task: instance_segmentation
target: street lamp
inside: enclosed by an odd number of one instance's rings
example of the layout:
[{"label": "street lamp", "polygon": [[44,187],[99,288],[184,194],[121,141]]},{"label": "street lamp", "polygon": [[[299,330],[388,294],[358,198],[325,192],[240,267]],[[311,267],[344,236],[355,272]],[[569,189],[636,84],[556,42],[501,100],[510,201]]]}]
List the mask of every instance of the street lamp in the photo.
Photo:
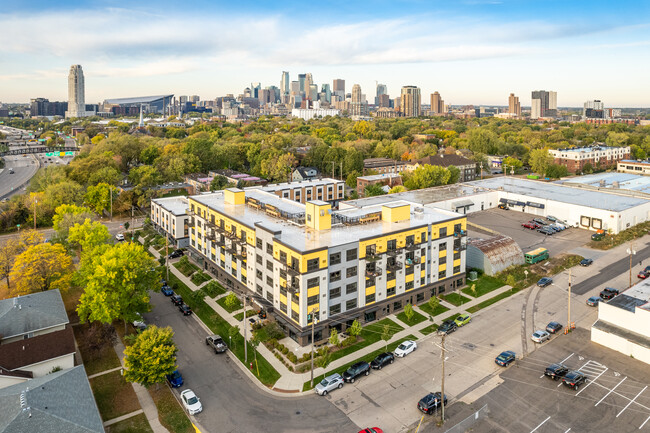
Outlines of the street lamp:
[{"label": "street lamp", "polygon": [[626,252],[629,256],[629,284],[628,288],[632,286],[632,256],[636,254],[636,251],[634,250],[632,244],[629,249],[628,247],[626,251]]},{"label": "street lamp", "polygon": [[315,347],[314,340],[314,327],[317,320],[316,316],[318,312],[318,308],[315,308],[308,316],[308,320],[311,319],[312,326],[311,327],[311,375],[310,384],[313,389],[314,375],[314,345]]}]

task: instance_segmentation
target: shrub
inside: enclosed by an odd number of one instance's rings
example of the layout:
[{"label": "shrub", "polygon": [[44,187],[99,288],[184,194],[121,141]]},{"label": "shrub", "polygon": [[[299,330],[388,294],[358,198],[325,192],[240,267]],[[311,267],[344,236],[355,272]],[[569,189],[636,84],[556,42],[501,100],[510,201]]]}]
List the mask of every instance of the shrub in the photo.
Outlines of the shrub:
[{"label": "shrub", "polygon": [[284,355],[288,355],[286,354],[289,353],[289,349],[285,346],[282,346],[282,352]]},{"label": "shrub", "polygon": [[205,292],[209,297],[213,298],[221,294],[225,293],[225,289],[216,281],[213,280],[206,284],[203,288]]},{"label": "shrub", "polygon": [[354,336],[350,336],[343,340],[343,341],[341,344],[342,347],[346,347],[350,346],[355,343],[356,343],[357,338]]},{"label": "shrub", "polygon": [[289,352],[287,355],[288,359],[293,363],[297,363],[298,359],[294,352]]}]

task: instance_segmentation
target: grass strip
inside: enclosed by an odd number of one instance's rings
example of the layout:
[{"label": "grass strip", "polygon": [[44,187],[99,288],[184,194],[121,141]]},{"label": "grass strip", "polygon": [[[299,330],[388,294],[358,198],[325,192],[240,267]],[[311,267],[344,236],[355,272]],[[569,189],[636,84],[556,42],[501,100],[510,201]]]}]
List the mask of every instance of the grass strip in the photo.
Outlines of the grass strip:
[{"label": "grass strip", "polygon": [[154,433],[144,413],[142,413],[111,425],[106,427],[105,428],[106,433]]},{"label": "grass strip", "polygon": [[401,311],[398,315],[397,313],[397,318],[404,323],[405,323],[410,326],[413,326],[426,320],[428,319],[423,315],[415,311],[413,311],[413,315],[410,321],[407,318],[405,312]]},{"label": "grass strip", "polygon": [[512,295],[518,291],[516,290],[509,290],[500,294],[467,309],[468,313],[474,313],[495,303]]},{"label": "grass strip", "polygon": [[165,427],[171,432],[178,433],[195,433],[194,427],[180,404],[176,399],[166,384],[158,387],[153,386],[148,388],[150,394],[156,405],[158,412],[158,416],[161,423]]},{"label": "grass strip", "polygon": [[107,421],[140,409],[140,405],[134,390],[130,383],[126,382],[119,371],[115,371],[90,379],[91,387],[101,415],[103,420]]},{"label": "grass strip", "polygon": [[457,293],[447,293],[449,294],[439,296],[441,297],[441,298],[455,306],[460,306],[464,304],[465,303],[470,302],[470,299],[461,295]]},{"label": "grass strip", "polygon": [[497,278],[487,275],[483,275],[476,281],[467,281],[468,287],[462,289],[461,291],[469,296],[478,297],[482,296],[505,285],[505,283]]}]

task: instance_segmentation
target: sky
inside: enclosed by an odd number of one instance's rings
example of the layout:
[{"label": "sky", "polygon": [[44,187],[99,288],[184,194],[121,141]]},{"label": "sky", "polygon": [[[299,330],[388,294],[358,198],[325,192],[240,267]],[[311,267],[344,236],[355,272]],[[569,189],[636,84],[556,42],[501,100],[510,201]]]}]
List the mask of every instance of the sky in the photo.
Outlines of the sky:
[{"label": "sky", "polygon": [[423,103],[428,103],[430,92],[439,91],[446,104],[507,105],[509,92],[518,95],[523,106],[529,105],[532,90],[557,90],[559,106],[581,106],[586,100],[601,99],[607,107],[650,107],[650,1],[552,0],[373,0],[343,1],[195,0],[191,2],[141,0],[137,2],[110,0],[32,0],[5,3],[0,10],[0,102],[28,102],[30,98],[43,97],[53,100],[67,100],[67,77],[70,65],[81,64],[85,73],[86,103],[96,103],[112,98],[165,94],[198,95],[204,100],[241,92],[253,82],[279,86],[282,71],[289,71],[291,80],[296,80],[299,73],[311,72],[316,84],[331,83],[334,78],[346,79],[346,92],[357,82],[370,102],[374,101],[376,82],[386,84],[391,97],[398,96],[402,85],[420,86]]}]

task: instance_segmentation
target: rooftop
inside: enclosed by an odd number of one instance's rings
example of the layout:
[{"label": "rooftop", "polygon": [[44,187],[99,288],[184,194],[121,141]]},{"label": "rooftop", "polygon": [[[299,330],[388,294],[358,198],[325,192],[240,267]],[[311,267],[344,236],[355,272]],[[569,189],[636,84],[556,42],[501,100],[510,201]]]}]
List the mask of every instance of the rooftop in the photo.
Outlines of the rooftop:
[{"label": "rooftop", "polygon": [[188,201],[187,197],[183,196],[174,196],[176,197],[171,197],[154,199],[151,201],[156,203],[165,209],[173,214],[178,216],[186,214],[189,207]]},{"label": "rooftop", "polygon": [[258,189],[271,192],[281,190],[295,188],[309,187],[327,185],[331,185],[335,184],[344,183],[344,181],[336,179],[330,178],[322,178],[320,179],[315,179],[291,182],[287,182],[274,184],[269,184],[265,186],[256,186],[245,188],[245,190],[254,189]]},{"label": "rooftop", "polygon": [[64,330],[48,333],[25,339],[20,339],[11,343],[3,344],[0,353],[0,366],[10,370],[22,369],[22,368],[48,360],[75,353],[75,342],[72,328],[68,326]]},{"label": "rooftop", "polygon": [[21,383],[0,389],[0,433],[47,432],[84,433],[104,432],[103,424],[83,366],[78,366],[70,369],[53,373]]},{"label": "rooftop", "polygon": [[398,174],[392,173],[387,173],[383,174],[380,174],[364,176],[360,176],[356,179],[358,180],[360,179],[368,181],[376,181],[384,179],[398,178],[402,177]]},{"label": "rooftop", "polygon": [[560,152],[577,152],[586,153],[594,151],[602,151],[614,149],[625,149],[625,147],[621,148],[621,147],[608,146],[604,145],[596,145],[592,146],[587,146],[581,147],[567,148],[553,149]]},{"label": "rooftop", "polygon": [[[627,302],[634,302],[636,306],[639,306],[645,309],[650,309],[650,280],[646,279],[647,280],[642,280],[628,289],[622,294],[616,297],[609,302],[611,304],[615,299],[626,297],[631,299]],[[633,309],[629,311],[633,311]]]},{"label": "rooftop", "polygon": [[583,186],[597,188],[604,188],[617,189],[650,194],[650,177],[629,173],[605,172],[601,173],[569,178],[555,182],[566,185]]},{"label": "rooftop", "polygon": [[[261,209],[248,205],[234,205],[225,203],[223,191],[190,197],[191,198],[225,215],[233,218],[251,227],[260,226],[272,232],[279,232],[278,238],[283,243],[299,251],[308,251],[356,242],[361,239],[370,238],[391,232],[459,218],[459,214],[449,211],[423,208],[416,203],[400,200],[401,204],[410,206],[410,220],[395,222],[381,221],[382,204],[396,202],[388,195],[383,202],[379,201],[367,206],[348,206],[344,209],[332,212],[332,229],[318,231],[306,227],[304,223],[306,206],[301,203],[278,197],[274,194],[257,189],[246,189],[247,200],[253,199],[272,207],[276,212],[295,217],[291,218],[278,218]],[[350,223],[371,215],[370,221],[363,224]]]},{"label": "rooftop", "polygon": [[138,97],[120,98],[106,99],[103,103],[112,104],[116,104],[120,105],[125,104],[146,104],[158,101],[164,98],[168,100],[172,98],[174,94],[170,94],[166,95],[144,96]]},{"label": "rooftop", "polygon": [[45,329],[70,323],[59,290],[56,289],[43,292],[39,292],[23,296],[2,300],[0,300],[0,334],[4,339],[24,334],[38,330]]}]

